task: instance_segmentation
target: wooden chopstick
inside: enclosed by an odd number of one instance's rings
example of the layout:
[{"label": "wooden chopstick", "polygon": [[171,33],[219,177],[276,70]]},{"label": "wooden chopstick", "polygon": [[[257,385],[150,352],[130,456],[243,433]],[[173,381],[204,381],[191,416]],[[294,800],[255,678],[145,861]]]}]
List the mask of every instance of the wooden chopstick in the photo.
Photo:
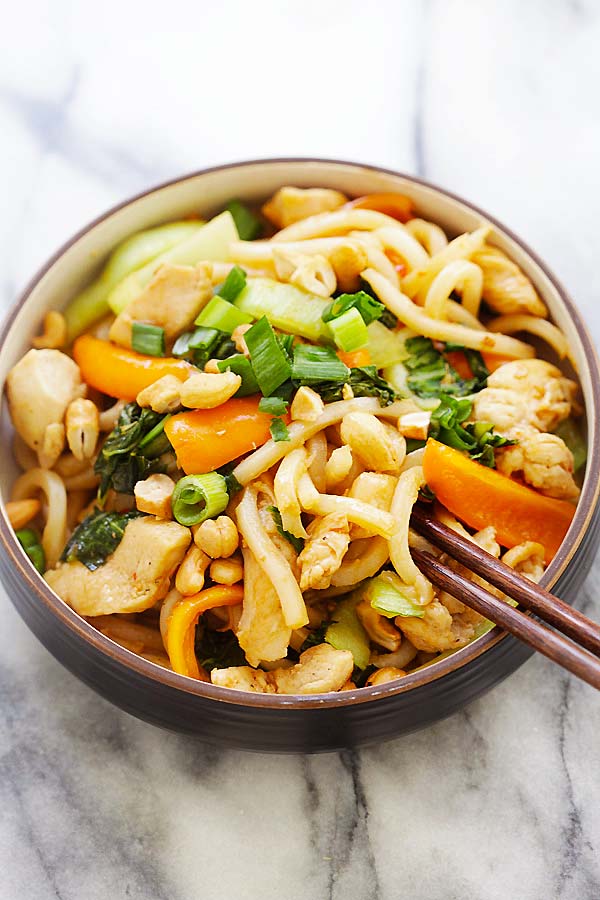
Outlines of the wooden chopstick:
[{"label": "wooden chopstick", "polygon": [[410,526],[433,544],[515,600],[522,606],[564,633],[594,654],[600,657],[600,625],[573,608],[537,584],[523,577],[474,543],[435,519],[419,506],[414,506]]},{"label": "wooden chopstick", "polygon": [[[448,567],[430,553],[412,547],[411,552],[416,563],[423,573],[437,586],[508,631],[583,680],[600,690],[600,660],[594,655],[545,625],[528,616],[501,600],[481,586],[465,578]],[[415,507],[411,521],[415,530],[437,546],[532,611],[558,623],[557,627],[565,630],[562,623],[566,621],[570,637],[587,647],[597,647],[598,625],[566,605],[537,585],[528,581],[475,545]],[[460,542],[460,557],[455,551]]]}]

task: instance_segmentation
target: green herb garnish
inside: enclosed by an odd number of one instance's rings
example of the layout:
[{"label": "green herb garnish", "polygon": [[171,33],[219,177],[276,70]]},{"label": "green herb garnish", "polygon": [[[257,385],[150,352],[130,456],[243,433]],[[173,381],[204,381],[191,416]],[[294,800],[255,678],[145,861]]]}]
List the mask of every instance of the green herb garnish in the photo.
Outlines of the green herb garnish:
[{"label": "green herb garnish", "polygon": [[272,516],[277,529],[278,533],[290,543],[296,551],[298,553],[300,553],[304,547],[304,539],[297,537],[283,528],[282,519],[280,511],[276,506],[269,506],[268,508]]}]

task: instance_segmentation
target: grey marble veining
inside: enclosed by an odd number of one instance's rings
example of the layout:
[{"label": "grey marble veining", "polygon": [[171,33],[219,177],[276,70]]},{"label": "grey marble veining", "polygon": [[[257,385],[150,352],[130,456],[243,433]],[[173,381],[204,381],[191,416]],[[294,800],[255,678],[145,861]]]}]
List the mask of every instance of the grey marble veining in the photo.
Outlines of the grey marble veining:
[{"label": "grey marble veining", "polygon": [[[4,310],[39,264],[66,238],[107,206],[166,177],[221,161],[260,156],[321,155],[378,163],[426,177],[463,195],[509,224],[549,262],[578,302],[596,339],[600,337],[598,243],[600,128],[597,93],[600,76],[600,8],[594,0],[475,2],[347,2],[170,4],[107,1],[93,15],[89,4],[25,2],[6,10],[0,42],[0,166],[4,215],[0,219],[0,302]],[[487,697],[427,731],[368,750],[317,757],[271,757],[220,750],[156,730],[116,710],[66,673],[33,639],[1,592],[0,669],[0,897],[4,900],[103,900],[108,897],[141,900],[276,900],[283,896],[301,900],[596,900],[600,895],[600,703],[593,690],[535,658]],[[587,583],[581,608],[598,619],[598,561]]]}]

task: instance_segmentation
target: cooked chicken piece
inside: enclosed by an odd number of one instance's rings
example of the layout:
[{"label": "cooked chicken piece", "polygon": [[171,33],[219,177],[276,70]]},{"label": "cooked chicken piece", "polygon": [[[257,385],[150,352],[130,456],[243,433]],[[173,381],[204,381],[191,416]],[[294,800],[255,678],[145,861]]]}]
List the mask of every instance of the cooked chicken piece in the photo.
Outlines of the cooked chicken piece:
[{"label": "cooked chicken piece", "polygon": [[56,569],[46,573],[45,578],[53,590],[80,615],[87,616],[140,612],[149,608],[165,596],[169,589],[170,577],[183,559],[191,538],[190,530],[177,523],[151,517],[132,519],[127,525],[122,539],[116,549],[98,569],[91,571],[80,562],[59,563]]},{"label": "cooked chicken piece", "polygon": [[147,286],[115,319],[109,332],[110,340],[127,347],[131,346],[132,322],[137,321],[147,323],[163,328],[168,342],[192,326],[197,316],[213,295],[210,264],[202,263],[195,267],[171,265],[167,263],[160,266]]},{"label": "cooked chicken piece", "polygon": [[501,314],[510,314],[527,313],[541,317],[547,317],[547,308],[538,295],[530,280],[522,271],[502,250],[489,245],[485,245],[472,256],[472,261],[483,270],[483,298],[490,308]]},{"label": "cooked chicken piece", "polygon": [[295,666],[275,669],[267,672],[246,667],[232,667],[225,669],[212,669],[211,678],[213,684],[245,691],[264,693],[297,694],[315,694],[340,690],[350,677],[354,667],[354,660],[351,652],[346,650],[337,650],[325,643],[306,650],[300,656],[300,660]]},{"label": "cooked chicken piece", "polygon": [[545,555],[545,548],[539,543],[531,541],[526,541],[512,548],[506,552],[502,558],[503,562],[518,572],[536,583],[540,581],[545,569],[544,561]]},{"label": "cooked chicken piece", "polygon": [[395,626],[390,619],[383,616],[375,610],[367,599],[363,599],[356,607],[356,612],[365,630],[372,641],[390,651],[394,652],[399,649],[402,638],[401,632]]},{"label": "cooked chicken piece", "polygon": [[[8,400],[12,419],[15,428],[26,444],[40,454],[43,448],[47,427],[62,425],[66,410],[72,401],[84,395],[85,389],[78,366],[70,357],[55,349],[32,349],[10,370],[6,380]],[[51,429],[48,438],[56,429]],[[64,429],[62,435],[64,445]],[[58,452],[62,450],[62,443]]]},{"label": "cooked chicken piece", "polygon": [[251,551],[247,549],[243,550],[244,563],[244,591],[243,610],[236,633],[240,644],[251,666],[257,666],[263,661],[271,661],[285,658],[291,635],[291,630],[285,623],[279,598],[271,582],[260,567]]},{"label": "cooked chicken piece", "polygon": [[496,450],[496,464],[499,471],[509,476],[516,474],[521,475],[524,481],[544,495],[559,499],[576,500],[580,492],[573,478],[573,455],[564,442],[558,435],[536,432],[532,430],[530,434],[522,436],[517,444]]},{"label": "cooked chicken piece", "polygon": [[347,413],[341,421],[340,432],[343,443],[348,444],[354,455],[358,457],[366,468],[382,472],[398,474],[406,455],[406,442],[396,429],[386,423],[382,422],[372,414],[359,411]]},{"label": "cooked chicken piece", "polygon": [[472,416],[473,420],[493,422],[498,432],[510,436],[511,428],[528,425],[540,431],[553,431],[560,422],[569,416],[577,388],[576,384],[561,373],[559,369],[544,360],[536,359],[512,361],[501,366],[488,377],[487,387],[474,396]]},{"label": "cooked chicken piece", "polygon": [[448,609],[436,597],[425,609],[424,618],[396,616],[395,623],[417,649],[429,652],[438,652],[454,649],[458,649],[466,645],[474,637],[474,626],[469,622],[462,621],[462,613],[452,616]]},{"label": "cooked chicken piece", "polygon": [[309,589],[324,589],[330,587],[332,575],[339,569],[349,544],[349,524],[347,518],[339,513],[332,513],[325,516],[314,519],[307,528],[308,536],[304,548],[298,557],[298,563],[300,567],[300,587],[302,591]]},{"label": "cooked chicken piece", "polygon": [[263,205],[262,212],[276,227],[280,229],[311,216],[321,213],[333,211],[337,209],[347,202],[347,196],[335,190],[315,188],[302,189],[291,186],[284,186],[278,190],[268,202]]}]

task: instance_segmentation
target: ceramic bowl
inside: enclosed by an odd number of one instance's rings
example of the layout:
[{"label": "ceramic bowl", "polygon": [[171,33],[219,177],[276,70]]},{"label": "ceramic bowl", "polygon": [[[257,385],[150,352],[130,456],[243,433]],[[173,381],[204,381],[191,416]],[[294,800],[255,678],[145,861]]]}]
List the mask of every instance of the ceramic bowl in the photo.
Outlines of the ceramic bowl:
[{"label": "ceramic bowl", "polygon": [[[92,688],[128,712],[154,724],[194,735],[212,743],[261,751],[322,751],[380,741],[418,729],[449,715],[496,685],[525,661],[532,651],[498,628],[446,658],[395,682],[348,692],[307,696],[258,695],[228,690],[183,677],[153,664],[122,648],[97,631],[54,594],[25,557],[2,510],[0,514],[0,574],[13,604],[34,634],[63,665]],[[572,300],[544,264],[508,229],[466,201],[421,180],[379,168],[338,161],[285,159],[245,162],[204,170],[156,187],[113,208],[79,232],[49,260],[24,291],[4,323],[0,337],[0,382],[28,347],[47,310],[60,309],[91,279],[110,250],[132,232],[195,213],[211,217],[233,196],[256,202],[283,185],[334,187],[352,196],[387,190],[409,194],[421,216],[439,223],[450,235],[470,230],[487,221],[492,227],[492,240],[512,257],[530,277],[569,341],[584,399],[588,434],[588,463],[581,498],[569,532],[543,580],[558,596],[575,602],[600,538],[596,509],[599,487],[600,437],[597,424],[600,399],[599,375],[593,346]],[[11,461],[12,431],[3,400],[0,446],[3,461],[0,482],[3,499],[7,499],[16,471]]]}]

